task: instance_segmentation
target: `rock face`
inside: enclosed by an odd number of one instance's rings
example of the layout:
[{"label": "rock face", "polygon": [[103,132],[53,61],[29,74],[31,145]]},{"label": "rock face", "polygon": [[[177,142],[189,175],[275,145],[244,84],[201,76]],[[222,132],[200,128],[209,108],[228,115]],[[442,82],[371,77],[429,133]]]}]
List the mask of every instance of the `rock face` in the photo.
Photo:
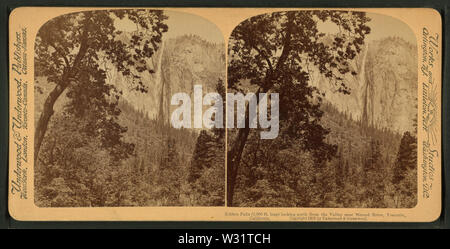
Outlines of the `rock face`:
[{"label": "rock face", "polygon": [[417,116],[417,46],[396,37],[392,37],[368,43],[357,57],[352,64],[353,69],[358,73],[354,76],[349,75],[345,77],[346,84],[351,90],[351,95],[346,95],[336,92],[336,89],[331,86],[330,82],[317,72],[312,73],[311,84],[317,87],[321,92],[325,93],[325,99],[335,106],[342,112],[346,112],[353,119],[361,122],[366,125],[370,125],[380,128],[387,128],[396,132],[414,131],[414,123]]},{"label": "rock face", "polygon": [[109,83],[114,84],[123,92],[123,97],[137,109],[141,110],[147,113],[151,118],[160,120],[164,122],[169,122],[171,113],[178,106],[171,106],[170,103],[173,94],[181,92],[189,94],[193,101],[193,93],[194,85],[202,85],[203,93],[215,92],[216,85],[219,79],[225,80],[225,49],[224,44],[216,44],[208,42],[197,36],[191,35],[184,35],[165,41],[158,50],[147,63],[154,73],[144,72],[140,74],[144,83],[149,86],[148,93],[140,93],[129,88],[129,79],[125,78],[112,67],[108,67],[107,74]]}]

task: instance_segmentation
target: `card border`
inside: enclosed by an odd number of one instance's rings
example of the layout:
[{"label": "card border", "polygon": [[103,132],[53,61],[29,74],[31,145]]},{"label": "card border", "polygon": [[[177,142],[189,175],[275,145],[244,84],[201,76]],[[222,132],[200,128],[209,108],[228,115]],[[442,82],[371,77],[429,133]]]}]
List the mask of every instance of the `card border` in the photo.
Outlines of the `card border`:
[{"label": "card border", "polygon": [[4,122],[0,123],[1,130],[0,135],[0,186],[0,227],[17,228],[102,228],[106,226],[116,228],[209,228],[334,228],[450,228],[450,211],[446,205],[450,198],[450,185],[445,182],[450,180],[450,172],[449,163],[444,159],[450,154],[448,145],[449,137],[448,127],[450,121],[449,112],[449,80],[450,65],[446,60],[449,56],[450,45],[446,42],[450,35],[450,28],[448,24],[450,17],[450,6],[445,0],[423,1],[400,1],[396,0],[386,1],[378,1],[375,6],[368,2],[360,2],[353,0],[346,0],[338,3],[333,1],[325,0],[311,1],[279,1],[275,2],[267,1],[240,1],[232,0],[225,3],[209,1],[181,1],[169,0],[163,1],[159,0],[155,1],[135,0],[132,5],[120,0],[82,0],[77,2],[77,7],[137,7],[141,6],[164,7],[328,7],[334,7],[338,8],[349,7],[355,8],[364,7],[375,7],[379,8],[386,7],[424,7],[433,8],[441,14],[442,20],[442,40],[443,44],[442,53],[443,62],[442,73],[442,132],[442,150],[443,154],[442,161],[442,211],[440,216],[436,221],[424,223],[420,222],[382,222],[378,223],[370,222],[355,222],[341,223],[337,222],[323,223],[299,222],[230,222],[218,221],[210,222],[172,221],[166,222],[156,221],[134,222],[80,222],[76,221],[66,222],[40,222],[18,221],[9,216],[7,208],[7,197],[9,140],[9,123],[4,121],[9,120],[9,99],[8,48],[7,44],[8,38],[8,23],[9,15],[13,9],[23,6],[64,7],[76,7],[67,0],[58,2],[47,0],[32,1],[12,0],[5,0],[0,3],[1,15],[0,26],[4,39],[0,40],[0,67],[0,94],[0,114]]}]

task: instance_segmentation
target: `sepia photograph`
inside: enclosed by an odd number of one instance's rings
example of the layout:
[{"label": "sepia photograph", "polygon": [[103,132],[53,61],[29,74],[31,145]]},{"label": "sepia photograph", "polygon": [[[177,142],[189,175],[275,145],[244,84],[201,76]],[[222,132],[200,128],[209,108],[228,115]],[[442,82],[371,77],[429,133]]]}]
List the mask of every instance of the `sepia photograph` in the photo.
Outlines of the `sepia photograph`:
[{"label": "sepia photograph", "polygon": [[[100,221],[279,222],[428,222],[436,220],[442,212],[442,76],[443,40],[441,15],[432,8],[312,8],[151,7],[22,7],[12,10],[9,19],[9,69],[8,211],[14,219],[24,221]],[[194,237],[184,234],[179,241],[189,241]]]},{"label": "sepia photograph", "polygon": [[86,11],[62,15],[48,21],[37,32],[35,47],[35,80],[34,84],[35,102],[35,131],[34,152],[35,174],[35,204],[40,207],[173,206],[225,206],[225,150],[224,129],[177,129],[170,124],[171,114],[176,106],[171,105],[172,95],[181,92],[193,96],[194,85],[201,86],[204,92],[225,91],[225,51],[223,35],[215,25],[202,17],[181,12],[145,9],[109,10]]},{"label": "sepia photograph", "polygon": [[417,123],[418,61],[416,37],[408,25],[397,19],[384,15],[353,11],[317,10],[273,12],[252,17],[240,23],[233,31],[228,42],[228,92],[241,93],[249,100],[248,93],[278,93],[280,99],[271,99],[271,108],[276,110],[261,112],[264,95],[256,96],[253,100],[260,113],[279,122],[278,132],[272,139],[264,139],[258,130],[268,130],[262,125],[255,129],[250,129],[252,105],[247,103],[245,112],[226,113],[246,120],[247,127],[239,129],[228,127],[227,154],[227,205],[243,207],[310,207],[333,208],[413,208],[417,202]]}]

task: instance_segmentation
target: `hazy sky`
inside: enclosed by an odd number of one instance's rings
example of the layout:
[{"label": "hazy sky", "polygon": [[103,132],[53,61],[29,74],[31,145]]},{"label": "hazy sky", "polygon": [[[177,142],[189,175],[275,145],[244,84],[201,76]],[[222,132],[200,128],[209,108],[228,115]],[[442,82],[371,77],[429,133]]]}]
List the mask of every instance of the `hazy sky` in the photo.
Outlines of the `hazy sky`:
[{"label": "hazy sky", "polygon": [[[175,11],[165,11],[165,14],[169,17],[165,21],[169,28],[167,32],[163,34],[163,40],[168,39],[187,34],[194,34],[199,36],[208,41],[215,43],[224,43],[223,35],[217,27],[213,23],[208,20],[196,15]],[[116,20],[115,24],[118,29],[125,30],[135,30],[136,25],[126,18],[122,20]]]},{"label": "hazy sky", "polygon": [[[168,39],[187,34],[194,34],[199,36],[208,41],[216,43],[223,43],[223,35],[213,22],[196,15],[175,11],[164,11],[168,18],[169,19],[165,21],[169,28],[168,32],[163,35],[164,39]],[[390,36],[398,36],[413,44],[416,44],[416,39],[411,29],[406,24],[399,20],[385,15],[367,13],[367,16],[371,18],[371,20],[368,24],[371,28],[371,33],[366,38],[368,41],[381,39]],[[333,23],[329,22],[323,23],[319,22],[318,26],[320,31],[333,33],[338,31],[337,26]],[[134,30],[136,26],[130,20],[125,19],[123,20],[116,20],[116,26],[120,29]]]},{"label": "hazy sky", "polygon": [[368,35],[368,39],[375,40],[385,37],[390,36],[397,36],[402,38],[414,44],[417,42],[414,34],[410,27],[406,24],[398,19],[389,16],[377,14],[368,13],[367,15],[371,18],[369,25],[372,29],[370,34]]},{"label": "hazy sky", "polygon": [[[375,40],[391,36],[396,36],[402,38],[411,43],[414,44],[416,43],[416,39],[414,34],[412,30],[403,22],[395,18],[389,16],[371,13],[367,13],[367,16],[371,18],[371,21],[367,23],[371,30],[370,34],[366,38],[368,41]],[[337,26],[333,23],[329,22],[318,24],[320,31],[330,30],[331,33],[337,32],[338,30]]]},{"label": "hazy sky", "polygon": [[166,11],[166,15],[170,18],[166,21],[169,27],[169,30],[166,35],[168,39],[170,38],[185,34],[195,34],[209,41],[216,43],[224,43],[224,36],[214,23],[210,22],[210,21],[199,16],[187,13],[172,11]]}]

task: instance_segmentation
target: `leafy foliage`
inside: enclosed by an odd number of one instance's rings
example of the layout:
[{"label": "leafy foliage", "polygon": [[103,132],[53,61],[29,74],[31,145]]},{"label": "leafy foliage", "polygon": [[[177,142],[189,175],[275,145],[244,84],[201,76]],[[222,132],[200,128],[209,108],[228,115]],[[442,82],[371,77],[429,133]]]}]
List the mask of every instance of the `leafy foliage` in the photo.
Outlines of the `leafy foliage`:
[{"label": "leafy foliage", "polygon": [[[110,155],[109,151],[101,146],[101,138],[92,137],[84,131],[85,118],[76,119],[73,115],[67,112],[57,113],[51,122],[49,131],[44,140],[40,160],[37,165],[35,183],[36,187],[36,205],[45,207],[78,206],[170,206],[195,205],[189,200],[190,188],[187,180],[189,164],[198,134],[187,130],[179,130],[168,127],[160,127],[157,121],[149,118],[144,112],[135,110],[133,106],[123,100],[118,104],[122,111],[118,121],[121,125],[127,126],[130,130],[124,133],[123,141],[135,145],[133,154],[126,158],[117,159]],[[164,133],[159,129],[165,129]]]},{"label": "leafy foliage", "polygon": [[[111,61],[123,75],[131,75],[135,80],[135,88],[141,91],[146,91],[147,87],[140,79],[138,72],[152,69],[147,66],[146,59],[151,57],[159,47],[163,33],[168,30],[168,26],[162,22],[167,18],[161,10],[130,9],[126,10],[110,10],[86,11],[63,15],[52,19],[42,26],[37,34],[35,50],[36,54],[35,61],[38,74],[47,76],[49,81],[58,84],[67,84],[61,80],[66,79],[70,81],[82,81],[91,77],[97,80],[104,81],[104,70],[100,68],[99,63],[105,60]],[[128,19],[136,24],[136,29],[129,43],[117,39],[124,31],[118,30],[114,24],[115,19]]]},{"label": "leafy foliage", "polygon": [[[362,12],[336,11],[298,11],[276,12],[256,16],[246,20],[236,27],[231,34],[229,43],[228,80],[229,91],[244,92],[257,88],[256,92],[275,92],[280,94],[279,110],[280,128],[280,135],[284,140],[279,142],[287,147],[294,143],[299,144],[298,149],[308,151],[313,154],[315,159],[325,161],[331,159],[336,152],[336,147],[323,141],[329,132],[320,125],[320,120],[323,114],[320,108],[322,97],[316,88],[309,85],[310,75],[310,67],[315,67],[330,83],[338,91],[344,94],[350,94],[350,89],[345,85],[344,76],[349,73],[356,74],[350,67],[350,63],[361,50],[366,35],[370,33],[370,29],[366,24],[370,19]],[[228,203],[232,204],[235,181],[245,146],[250,133],[249,129],[241,129],[230,136],[234,141],[229,143],[228,160]],[[336,24],[340,31],[335,37],[334,41],[330,43],[324,42],[325,33],[318,28],[318,23],[326,21]]]},{"label": "leafy foliage", "polygon": [[[237,178],[236,195],[234,202],[236,206],[275,207],[319,207],[342,208],[409,208],[415,206],[417,199],[417,165],[412,162],[416,156],[414,144],[416,140],[408,131],[402,136],[389,130],[372,127],[367,127],[360,121],[355,121],[346,114],[338,111],[335,107],[328,103],[324,103],[321,108],[325,114],[320,124],[329,129],[330,133],[325,139],[328,143],[337,145],[337,152],[330,160],[318,162],[311,153],[300,148],[298,143],[291,143],[285,146],[282,138],[278,138],[268,143],[261,142],[256,132],[251,134],[244,152],[241,170]],[[399,160],[393,151],[406,156],[411,159],[408,167],[399,169]],[[400,172],[403,177],[401,181],[396,181],[396,172]],[[408,140],[408,146],[404,146]]]},{"label": "leafy foliage", "polygon": [[[53,106],[64,91],[71,100],[67,105],[67,111],[73,114],[78,118],[86,115],[87,110],[94,110],[89,112],[92,122],[84,129],[92,136],[101,137],[101,146],[110,148],[113,155],[120,158],[128,157],[133,150],[132,145],[123,143],[120,135],[127,130],[117,123],[117,116],[121,113],[117,106],[117,102],[121,94],[114,86],[106,83],[106,74],[100,63],[109,61],[125,76],[131,78],[130,86],[141,92],[147,92],[147,86],[143,83],[139,74],[145,70],[152,71],[147,65],[146,59],[150,58],[158,48],[162,35],[169,28],[163,22],[167,17],[159,10],[128,9],[130,10],[110,10],[86,11],[63,15],[52,19],[41,27],[36,37],[35,54],[35,64],[38,74],[46,77],[49,82],[55,85],[46,100],[40,117],[36,126],[35,143],[35,161],[37,161],[41,145],[45,136],[49,122],[54,112]],[[124,32],[116,29],[115,20],[120,20],[125,18],[136,24],[136,30],[128,43],[117,38]]]},{"label": "leafy foliage", "polygon": [[[163,11],[134,9],[79,12],[58,17],[45,24],[40,30],[37,38],[35,63],[40,79],[36,93],[41,112],[36,131],[41,137],[41,152],[37,158],[35,183],[36,189],[35,201],[38,206],[48,207],[79,206],[207,206],[224,204],[224,136],[223,129],[203,132],[172,128],[160,119],[150,118],[145,110],[136,110],[136,103],[131,104],[122,98],[122,92],[116,86],[127,87],[129,93],[133,90],[146,94],[149,86],[143,83],[144,71],[153,74],[155,63],[151,58],[160,46],[163,33],[168,29]],[[112,64],[120,75],[121,82],[106,82],[106,71]],[[136,30],[118,30],[115,21],[127,19],[136,25]],[[177,39],[177,46],[186,45],[185,40],[195,43],[200,38],[184,36]],[[200,39],[201,46],[210,50],[216,47]],[[163,58],[173,57],[176,50],[168,49]],[[208,81],[214,73],[206,70],[203,75]],[[204,141],[210,141],[211,148],[202,147]],[[163,77],[171,73],[168,66],[163,73]],[[213,59],[223,63],[223,56]],[[223,81],[219,82],[224,94]],[[57,113],[52,109],[58,104]],[[204,155],[203,150],[209,151]]]},{"label": "leafy foliage", "polygon": [[[138,110],[122,98],[117,105],[121,111],[117,123],[129,128],[122,136],[123,143],[134,145],[133,153],[126,158],[118,159],[110,155],[110,150],[101,146],[102,141],[100,137],[91,137],[85,129],[89,123],[89,114],[77,119],[70,111],[57,112],[51,122],[42,146],[42,151],[39,161],[36,165],[35,181],[36,191],[35,198],[37,206],[46,207],[112,206],[219,206],[224,204],[224,130],[203,131],[199,134],[195,131],[164,126],[157,120],[149,118],[143,110]],[[210,147],[202,146],[205,141]],[[201,153],[203,147],[208,153]],[[197,176],[189,179],[193,175]]]}]

